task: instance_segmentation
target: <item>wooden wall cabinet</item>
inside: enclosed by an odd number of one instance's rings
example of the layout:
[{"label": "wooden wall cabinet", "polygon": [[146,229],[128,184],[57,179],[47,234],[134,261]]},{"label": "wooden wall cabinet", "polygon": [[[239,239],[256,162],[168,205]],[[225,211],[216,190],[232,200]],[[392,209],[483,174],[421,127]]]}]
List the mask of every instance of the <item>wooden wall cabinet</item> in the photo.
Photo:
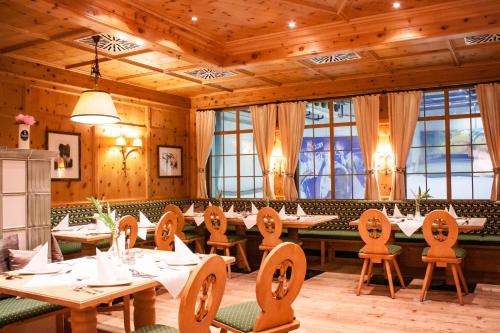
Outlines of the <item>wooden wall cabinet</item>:
[{"label": "wooden wall cabinet", "polygon": [[51,200],[51,179],[50,173],[51,159],[57,156],[57,152],[43,150],[5,149],[0,149],[0,237],[13,234],[18,234],[20,249],[31,249],[50,240],[51,222],[50,218]]}]

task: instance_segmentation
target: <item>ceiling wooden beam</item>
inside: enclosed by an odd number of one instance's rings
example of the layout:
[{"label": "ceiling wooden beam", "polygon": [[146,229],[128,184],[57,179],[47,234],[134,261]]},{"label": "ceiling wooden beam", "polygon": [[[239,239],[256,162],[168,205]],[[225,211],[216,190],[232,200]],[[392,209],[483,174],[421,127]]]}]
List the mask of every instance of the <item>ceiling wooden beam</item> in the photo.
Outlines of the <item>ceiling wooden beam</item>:
[{"label": "ceiling wooden beam", "polygon": [[178,27],[129,3],[125,3],[119,0],[100,1],[96,0],[76,1],[50,0],[34,0],[27,2],[23,0],[5,0],[18,5],[25,6],[56,18],[69,21],[99,32],[115,33],[120,32],[137,37],[145,41],[149,48],[186,61],[202,64],[210,64],[218,66],[222,64],[222,56],[217,48],[210,47],[210,41],[203,43],[190,41],[185,35],[180,36]]},{"label": "ceiling wooden beam", "polygon": [[345,96],[391,90],[426,88],[459,84],[466,84],[472,82],[485,82],[496,80],[500,77],[500,62],[487,61],[458,66],[450,65],[423,67],[418,69],[397,71],[393,73],[366,74],[362,76],[358,75],[351,77],[340,77],[336,80],[339,84],[330,84],[325,80],[318,80],[313,82],[290,84],[285,84],[281,87],[275,87],[247,89],[230,93],[216,93],[197,96],[192,98],[192,108],[196,109],[226,107],[270,102],[294,100],[314,97],[318,99],[335,96]]},{"label": "ceiling wooden beam", "polygon": [[446,40],[447,46],[450,52],[450,54],[456,66],[460,66],[460,61],[457,54],[454,46],[452,41],[450,40]]},{"label": "ceiling wooden beam", "polygon": [[337,15],[338,15],[342,17],[347,21],[349,21],[349,19],[343,12],[344,9],[346,5],[349,1],[350,0],[337,0],[336,11]]},{"label": "ceiling wooden beam", "polygon": [[[12,58],[4,55],[0,55],[0,71],[8,73],[19,77],[71,86],[86,89],[93,87],[93,82],[88,75],[40,64]],[[123,96],[129,97],[186,108],[190,108],[190,100],[187,98],[160,92],[120,82],[104,79],[99,80],[99,89]]]},{"label": "ceiling wooden beam", "polygon": [[[0,54],[5,54],[13,52],[19,50],[53,41],[58,41],[64,39],[92,33],[89,29],[81,28],[60,33],[50,36],[38,33],[33,33],[29,31],[23,29],[23,34],[28,35],[35,38],[35,39],[21,43],[6,47],[0,49]],[[6,26],[4,23],[0,23],[0,26]],[[7,30],[13,26],[7,25]]]},{"label": "ceiling wooden beam", "polygon": [[125,76],[119,77],[116,78],[117,81],[122,81],[137,78],[154,75],[159,73],[153,71],[151,72],[139,73]]},{"label": "ceiling wooden beam", "polygon": [[[325,24],[228,42],[225,51],[227,55],[224,60],[224,66],[232,68],[247,64],[270,61],[281,59],[301,59],[315,55],[330,54],[336,52],[350,50],[363,50],[382,45],[388,46],[404,41],[412,43],[417,43],[463,37],[472,33],[498,32],[498,23],[500,19],[500,1],[482,0],[465,0],[461,1],[446,2],[418,8],[388,12],[383,14],[353,19],[349,23],[337,22]],[[435,13],[447,13],[437,17]]]},{"label": "ceiling wooden beam", "polygon": [[304,7],[321,11],[328,13],[333,14],[338,17],[338,14],[336,8],[335,8],[315,2],[304,0],[282,0],[285,2],[297,5]]},{"label": "ceiling wooden beam", "polygon": [[238,69],[234,71],[248,76],[249,76],[266,83],[276,86],[281,86],[282,84],[281,82],[271,79],[261,75],[257,75],[254,73],[250,71],[243,69]]},{"label": "ceiling wooden beam", "polygon": [[393,71],[391,67],[383,60],[386,60],[382,58],[377,55],[375,51],[372,50],[368,50],[366,53],[370,56],[383,67],[387,72],[392,73]]},{"label": "ceiling wooden beam", "polygon": [[312,71],[326,79],[330,80],[334,80],[334,77],[331,76],[327,74],[320,69],[318,68],[314,65],[308,60],[297,60],[296,63]]}]

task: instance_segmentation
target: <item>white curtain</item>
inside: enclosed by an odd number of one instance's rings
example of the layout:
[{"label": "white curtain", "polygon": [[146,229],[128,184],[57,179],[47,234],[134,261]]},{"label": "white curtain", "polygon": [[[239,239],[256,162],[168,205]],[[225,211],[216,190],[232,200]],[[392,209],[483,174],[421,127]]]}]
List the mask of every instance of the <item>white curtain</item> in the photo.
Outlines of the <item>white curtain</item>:
[{"label": "white curtain", "polygon": [[278,105],[279,128],[281,137],[283,160],[283,167],[285,171],[284,184],[284,195],[286,200],[293,200],[298,198],[298,193],[295,183],[294,176],[298,161],[302,141],[305,122],[306,110],[306,102],[291,102],[289,103],[282,103]]},{"label": "white curtain", "polygon": [[491,193],[491,200],[500,201],[500,83],[495,83],[493,84],[481,84],[476,86],[479,107],[484,129],[485,136],[491,160],[492,160],[494,176]]},{"label": "white curtain", "polygon": [[271,159],[275,136],[277,107],[275,103],[266,105],[251,106],[250,108],[252,119],[254,138],[260,165],[262,170],[263,178],[263,193],[265,198],[275,199],[274,184],[274,176],[270,169],[271,167]]},{"label": "white curtain", "polygon": [[378,143],[379,122],[380,100],[380,95],[371,95],[369,96],[358,96],[354,98],[354,109],[356,121],[357,132],[363,158],[365,164],[366,172],[365,200],[380,200],[380,194],[377,176],[375,172],[376,154]]},{"label": "white curtain", "polygon": [[197,198],[208,198],[206,183],[206,172],[205,167],[210,154],[210,151],[214,134],[215,126],[215,111],[211,110],[206,111],[196,111],[196,137],[197,159]]},{"label": "white curtain", "polygon": [[406,198],[406,185],[405,181],[406,169],[406,163],[418,118],[422,91],[414,91],[412,92],[388,93],[388,104],[390,131],[390,141],[394,155],[394,160],[395,168],[392,177],[392,186],[390,200],[402,200]]}]

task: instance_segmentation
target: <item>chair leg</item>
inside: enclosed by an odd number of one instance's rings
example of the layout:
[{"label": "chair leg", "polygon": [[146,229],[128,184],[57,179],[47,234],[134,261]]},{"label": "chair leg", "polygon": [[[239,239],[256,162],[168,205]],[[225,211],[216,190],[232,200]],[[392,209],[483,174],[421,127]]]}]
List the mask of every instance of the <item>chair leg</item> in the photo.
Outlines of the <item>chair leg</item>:
[{"label": "chair leg", "polygon": [[457,268],[459,277],[462,283],[462,284],[464,291],[465,294],[469,294],[469,292],[467,284],[465,278],[463,274],[463,272],[462,268],[460,264],[457,264]]},{"label": "chair leg", "polygon": [[456,286],[457,293],[459,302],[461,305],[464,305],[463,300],[462,293],[461,289],[460,282],[457,271],[457,264],[451,264],[452,271],[453,275],[454,282]]},{"label": "chair leg", "polygon": [[246,269],[249,273],[251,270],[251,269],[249,265],[245,251],[243,247],[242,243],[238,243],[237,245],[237,249],[239,253],[240,254]]},{"label": "chair leg", "polygon": [[131,333],[130,314],[130,295],[128,295],[123,297],[123,301],[124,321],[124,328],[126,333]]},{"label": "chair leg", "polygon": [[324,267],[325,263],[326,251],[326,242],[325,240],[321,240],[320,242],[321,248],[321,267]]},{"label": "chair leg", "polygon": [[434,267],[434,263],[430,262],[428,262],[424,279],[421,291],[420,301],[422,302],[425,300],[427,293],[427,291],[429,287],[432,280],[433,269]]},{"label": "chair leg", "polygon": [[366,272],[369,259],[365,258],[363,264],[362,270],[360,276],[360,277],[356,294],[357,294],[358,297],[360,294],[361,289],[364,281],[365,274]]},{"label": "chair leg", "polygon": [[261,260],[261,264],[260,267],[262,267],[265,259],[269,251],[268,250],[264,250],[263,255]]},{"label": "chair leg", "polygon": [[399,280],[402,287],[402,288],[406,288],[403,277],[399,268],[399,266],[395,257],[392,262],[393,262],[394,267]]},{"label": "chair leg", "polygon": [[61,314],[56,315],[56,333],[64,333],[65,331],[65,314],[63,313],[59,313]]},{"label": "chair leg", "polygon": [[384,263],[388,279],[389,285],[390,290],[391,298],[395,299],[395,294],[393,282],[392,272],[389,260],[384,260]]},{"label": "chair leg", "polygon": [[[227,270],[228,278],[231,279],[231,265],[229,262],[227,265]],[[229,247],[228,247],[224,249],[224,253],[226,256],[230,256],[230,251]]]},{"label": "chair leg", "polygon": [[212,245],[210,252],[210,254],[216,254],[216,248],[213,246]]},{"label": "chair leg", "polygon": [[195,243],[195,247],[197,248],[197,252],[201,254],[204,254],[205,252],[203,245],[203,242],[200,240],[196,240]]},{"label": "chair leg", "polygon": [[367,273],[367,278],[366,282],[367,286],[371,283],[370,282],[373,272],[373,265],[374,265],[372,260],[369,260],[368,272]]}]

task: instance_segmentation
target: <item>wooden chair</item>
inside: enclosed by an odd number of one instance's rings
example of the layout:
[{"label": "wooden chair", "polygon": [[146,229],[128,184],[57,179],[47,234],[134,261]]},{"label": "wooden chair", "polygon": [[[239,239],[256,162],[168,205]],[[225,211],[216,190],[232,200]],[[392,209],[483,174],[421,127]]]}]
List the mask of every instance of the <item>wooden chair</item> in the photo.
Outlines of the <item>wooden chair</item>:
[{"label": "wooden chair", "polygon": [[176,235],[187,245],[194,243],[195,245],[195,252],[200,253],[204,253],[204,246],[205,236],[197,233],[193,231],[184,232],[185,220],[184,215],[177,205],[170,204],[165,207],[165,212],[171,211],[177,214],[177,222]]},{"label": "wooden chair", "polygon": [[[287,332],[298,329],[301,323],[295,318],[292,304],[300,292],[305,276],[307,263],[305,255],[301,247],[293,243],[286,242],[278,245],[269,253],[259,271],[256,283],[256,301],[247,302],[226,307],[219,310],[212,325],[221,329],[220,333],[233,332],[241,333],[246,332],[255,332],[276,333]],[[274,275],[278,269],[279,273],[277,286],[273,288]]]},{"label": "wooden chair", "polygon": [[357,294],[359,297],[364,281],[365,275],[367,272],[367,285],[369,284],[373,271],[373,265],[377,263],[383,263],[389,283],[391,297],[395,299],[395,295],[391,267],[391,263],[393,264],[399,280],[403,288],[405,288],[405,284],[396,259],[396,256],[400,254],[402,250],[400,246],[388,244],[391,234],[391,226],[389,220],[381,211],[374,209],[369,209],[362,214],[359,220],[358,229],[361,237],[366,244],[359,252],[358,256],[364,260],[363,265],[357,289]]},{"label": "wooden chair", "polygon": [[172,251],[174,248],[174,244],[175,240],[174,237],[176,233],[177,227],[178,215],[174,212],[168,211],[163,214],[156,226],[155,231],[155,241],[156,249],[161,250],[168,251]]},{"label": "wooden chair", "polygon": [[422,261],[427,263],[427,268],[421,292],[420,300],[424,302],[431,282],[434,266],[446,268],[450,264],[453,275],[454,282],[456,287],[459,303],[464,306],[462,294],[461,283],[466,294],[469,292],[463,273],[461,265],[466,255],[466,251],[461,248],[455,247],[458,237],[458,226],[455,218],[445,211],[441,210],[435,210],[428,214],[425,218],[422,228],[425,239],[429,247],[424,248],[422,255]]},{"label": "wooden chair", "polygon": [[[205,210],[204,217],[205,225],[210,234],[210,237],[207,243],[211,248],[210,254],[214,254],[218,250],[222,250],[226,256],[230,256],[230,247],[236,247],[237,253],[243,261],[248,271],[250,271],[250,268],[243,245],[247,240],[241,236],[235,235],[226,235],[227,225],[227,221],[223,211],[218,206],[210,206]],[[227,267],[229,279],[231,276],[231,264],[228,264]]]},{"label": "wooden chair", "polygon": [[260,209],[257,215],[257,226],[263,238],[262,242],[259,246],[259,250],[264,251],[261,262],[261,266],[269,252],[275,247],[283,242],[291,242],[296,244],[302,246],[303,242],[298,239],[286,238],[280,238],[282,233],[282,223],[277,212],[273,208],[269,207],[265,207]]},{"label": "wooden chair", "polygon": [[137,240],[138,230],[138,224],[137,220],[134,216],[128,215],[121,217],[118,222],[118,229],[120,233],[124,232],[126,236],[125,244],[127,249],[129,248],[133,248]]},{"label": "wooden chair", "polygon": [[136,333],[171,333],[175,332],[186,333],[210,333],[210,325],[214,318],[220,305],[225,287],[226,279],[225,264],[221,257],[217,255],[209,255],[203,259],[199,266],[192,272],[182,294],[180,302],[178,319],[179,331],[174,328],[162,325],[156,325],[146,326],[134,332]]}]

